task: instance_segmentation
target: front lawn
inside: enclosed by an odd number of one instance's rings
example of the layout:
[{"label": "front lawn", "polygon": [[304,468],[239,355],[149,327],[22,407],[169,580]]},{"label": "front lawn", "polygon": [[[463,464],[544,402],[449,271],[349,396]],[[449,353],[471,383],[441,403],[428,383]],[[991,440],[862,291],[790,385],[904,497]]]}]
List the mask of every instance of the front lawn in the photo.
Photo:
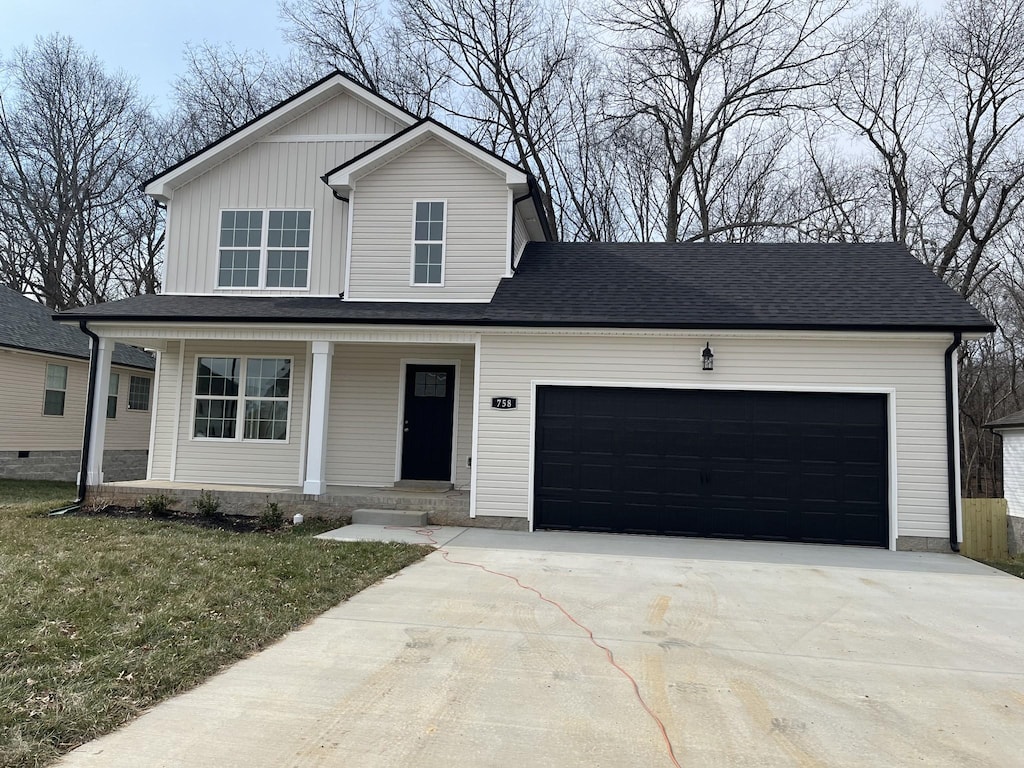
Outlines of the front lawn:
[{"label": "front lawn", "polygon": [[194,686],[219,669],[259,649],[332,606],[420,558],[428,551],[424,547],[379,543],[332,543],[310,537],[332,526],[314,523],[275,533],[234,533],[161,521],[86,517],[46,517],[44,513],[75,498],[72,484],[0,481],[0,766],[42,766],[76,746],[112,730],[161,699]]},{"label": "front lawn", "polygon": [[987,565],[1013,575],[1019,578],[1024,578],[1024,558],[1019,557],[1002,560],[989,560],[981,559],[978,561]]}]

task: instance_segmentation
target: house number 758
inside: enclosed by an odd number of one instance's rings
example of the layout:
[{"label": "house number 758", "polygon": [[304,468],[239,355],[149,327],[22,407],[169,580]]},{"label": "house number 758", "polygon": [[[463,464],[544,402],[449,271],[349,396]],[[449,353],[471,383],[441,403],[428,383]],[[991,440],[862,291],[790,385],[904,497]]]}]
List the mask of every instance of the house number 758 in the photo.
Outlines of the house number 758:
[{"label": "house number 758", "polygon": [[491,407],[497,409],[517,409],[517,398],[513,397],[495,397],[491,399]]}]

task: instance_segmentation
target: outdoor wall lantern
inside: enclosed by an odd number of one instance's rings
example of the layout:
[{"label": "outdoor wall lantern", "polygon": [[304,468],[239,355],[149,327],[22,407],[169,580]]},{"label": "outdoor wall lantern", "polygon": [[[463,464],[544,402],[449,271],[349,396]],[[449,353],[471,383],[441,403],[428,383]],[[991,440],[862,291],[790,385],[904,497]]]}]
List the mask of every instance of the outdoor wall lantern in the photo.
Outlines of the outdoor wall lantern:
[{"label": "outdoor wall lantern", "polygon": [[701,354],[702,362],[702,369],[705,371],[712,371],[714,363],[714,355],[708,341]]}]

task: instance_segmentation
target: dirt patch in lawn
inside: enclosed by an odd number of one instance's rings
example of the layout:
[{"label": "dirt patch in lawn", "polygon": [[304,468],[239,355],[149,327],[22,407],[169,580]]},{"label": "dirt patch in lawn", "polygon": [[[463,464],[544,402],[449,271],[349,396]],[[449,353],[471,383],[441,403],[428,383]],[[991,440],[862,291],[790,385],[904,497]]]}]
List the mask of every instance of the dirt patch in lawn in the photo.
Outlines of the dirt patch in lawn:
[{"label": "dirt patch in lawn", "polygon": [[[84,507],[64,514],[69,516],[92,517],[103,517],[125,519],[150,520],[178,523],[207,529],[222,530],[240,533],[270,532],[292,524],[283,522],[275,529],[261,522],[259,517],[247,515],[204,515],[172,510],[164,513],[152,513],[139,508],[116,505],[104,505],[95,507]],[[334,528],[343,524],[339,522],[333,521]]]}]

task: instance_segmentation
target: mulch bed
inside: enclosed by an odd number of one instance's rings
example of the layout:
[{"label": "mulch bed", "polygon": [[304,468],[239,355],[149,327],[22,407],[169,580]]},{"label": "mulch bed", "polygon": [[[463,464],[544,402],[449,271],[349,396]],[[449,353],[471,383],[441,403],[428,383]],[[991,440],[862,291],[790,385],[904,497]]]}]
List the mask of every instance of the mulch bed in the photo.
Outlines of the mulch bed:
[{"label": "mulch bed", "polygon": [[172,510],[162,514],[152,514],[141,509],[114,505],[105,505],[97,507],[83,507],[65,514],[74,516],[153,520],[178,523],[209,529],[216,529],[242,533],[269,532],[260,525],[259,517],[244,515],[224,515],[210,516]]}]

